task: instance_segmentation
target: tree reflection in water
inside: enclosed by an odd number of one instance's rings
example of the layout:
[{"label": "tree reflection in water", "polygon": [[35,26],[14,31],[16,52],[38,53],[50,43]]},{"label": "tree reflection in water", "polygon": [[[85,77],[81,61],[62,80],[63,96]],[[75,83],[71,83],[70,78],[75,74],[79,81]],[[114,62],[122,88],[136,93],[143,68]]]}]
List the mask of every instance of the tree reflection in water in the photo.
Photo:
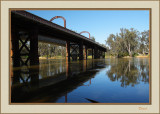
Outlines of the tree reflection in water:
[{"label": "tree reflection in water", "polygon": [[133,87],[137,84],[141,83],[139,82],[149,83],[149,59],[142,59],[133,58],[129,59],[111,59],[110,64],[110,68],[106,73],[111,81],[117,81],[121,82],[121,87],[126,87],[130,85]]}]

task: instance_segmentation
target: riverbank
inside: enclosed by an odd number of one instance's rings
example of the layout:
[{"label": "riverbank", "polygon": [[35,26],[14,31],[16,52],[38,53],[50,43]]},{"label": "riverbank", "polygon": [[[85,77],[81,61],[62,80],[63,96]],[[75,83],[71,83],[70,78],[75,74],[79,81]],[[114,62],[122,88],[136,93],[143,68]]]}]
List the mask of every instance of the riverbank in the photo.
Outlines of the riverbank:
[{"label": "riverbank", "polygon": [[148,54],[147,56],[135,56],[138,58],[149,58]]},{"label": "riverbank", "polygon": [[[55,57],[48,57],[48,59],[65,59],[65,57],[57,56]],[[47,59],[47,57],[39,57],[39,59]]]},{"label": "riverbank", "polygon": [[[55,57],[49,57],[48,59],[65,59],[65,57],[57,56]],[[137,56],[134,57],[138,58],[149,58],[149,56],[147,55],[141,55]],[[115,58],[117,57],[109,56],[105,56],[105,58]],[[124,58],[134,58],[129,56],[123,56],[125,57],[121,57]],[[46,57],[39,57],[39,59],[47,59]],[[92,59],[92,56],[88,56],[88,59]]]},{"label": "riverbank", "polygon": [[[149,58],[149,56],[147,55],[141,55],[137,56],[134,57],[138,58]],[[124,56],[126,57],[122,57],[125,58],[133,58],[129,56]]]},{"label": "riverbank", "polygon": [[[149,56],[147,55],[139,55],[134,57],[138,58],[149,58]],[[115,58],[117,57],[111,56],[105,56],[105,58]],[[121,57],[124,58],[134,58],[129,56],[123,56],[125,57]]]}]

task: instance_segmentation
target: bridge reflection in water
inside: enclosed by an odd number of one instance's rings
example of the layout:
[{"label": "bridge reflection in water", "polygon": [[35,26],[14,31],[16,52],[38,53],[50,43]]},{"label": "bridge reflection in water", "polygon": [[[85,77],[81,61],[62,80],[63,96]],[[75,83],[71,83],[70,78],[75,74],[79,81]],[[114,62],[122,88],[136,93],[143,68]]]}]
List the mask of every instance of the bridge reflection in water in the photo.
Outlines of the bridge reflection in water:
[{"label": "bridge reflection in water", "polygon": [[37,103],[98,103],[96,102],[103,103],[149,103],[149,59],[147,58],[118,59],[114,59],[100,59],[94,60],[90,59],[81,61],[66,62],[65,60],[40,60],[40,66],[37,65],[29,67],[22,67],[14,68],[12,73],[11,90],[11,103],[23,103],[27,102],[32,103],[32,102]]},{"label": "bridge reflection in water", "polygon": [[[67,94],[68,92],[73,90],[79,86],[87,86],[91,85],[91,80],[95,75],[99,68],[104,68],[105,63],[105,59],[91,60],[76,61],[70,62],[66,62],[66,60],[54,60],[50,59],[52,60],[40,60],[40,65],[30,66],[24,66],[16,68],[13,68],[12,74],[11,89],[11,102],[45,102],[45,100],[47,100],[42,97],[48,98],[45,96],[49,97],[53,92],[52,101],[54,98],[55,102],[60,96],[65,95],[65,102],[67,102]],[[89,84],[85,84],[83,83],[89,80]]]}]

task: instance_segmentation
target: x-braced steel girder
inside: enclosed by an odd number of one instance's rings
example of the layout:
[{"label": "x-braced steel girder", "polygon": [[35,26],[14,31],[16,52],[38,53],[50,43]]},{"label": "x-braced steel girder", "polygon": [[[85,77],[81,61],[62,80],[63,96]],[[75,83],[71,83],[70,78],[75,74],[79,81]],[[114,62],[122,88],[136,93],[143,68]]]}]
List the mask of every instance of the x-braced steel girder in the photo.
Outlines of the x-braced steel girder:
[{"label": "x-braced steel girder", "polygon": [[[26,46],[28,45],[26,45],[29,40],[29,35],[23,42],[21,34],[19,37],[19,41],[20,41],[22,45],[21,46],[19,49],[20,57],[21,64],[22,66],[25,65],[27,66],[28,64],[29,59],[30,61],[30,51],[29,47]],[[22,51],[24,47],[27,51],[28,52],[22,53]],[[22,59],[22,57],[26,57],[26,61],[25,59]]]}]

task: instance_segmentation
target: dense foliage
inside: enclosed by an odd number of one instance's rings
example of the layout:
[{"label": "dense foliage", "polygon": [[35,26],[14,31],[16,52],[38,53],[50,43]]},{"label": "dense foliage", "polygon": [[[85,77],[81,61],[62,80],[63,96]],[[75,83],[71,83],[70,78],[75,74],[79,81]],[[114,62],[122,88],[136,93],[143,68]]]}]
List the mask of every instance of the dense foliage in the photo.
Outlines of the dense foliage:
[{"label": "dense foliage", "polygon": [[131,30],[122,28],[121,27],[119,35],[118,32],[116,35],[112,34],[110,34],[106,41],[106,43],[108,51],[109,54],[116,57],[121,57],[129,55],[130,56],[134,56],[139,54],[143,54],[144,56],[144,54],[149,52],[149,30],[142,32],[141,33],[133,28],[129,29]]},{"label": "dense foliage", "polygon": [[50,57],[54,57],[58,56],[65,57],[66,53],[66,48],[64,47],[53,44],[43,43],[44,42],[39,42],[38,46],[39,56],[41,57],[45,57],[49,58]]}]

